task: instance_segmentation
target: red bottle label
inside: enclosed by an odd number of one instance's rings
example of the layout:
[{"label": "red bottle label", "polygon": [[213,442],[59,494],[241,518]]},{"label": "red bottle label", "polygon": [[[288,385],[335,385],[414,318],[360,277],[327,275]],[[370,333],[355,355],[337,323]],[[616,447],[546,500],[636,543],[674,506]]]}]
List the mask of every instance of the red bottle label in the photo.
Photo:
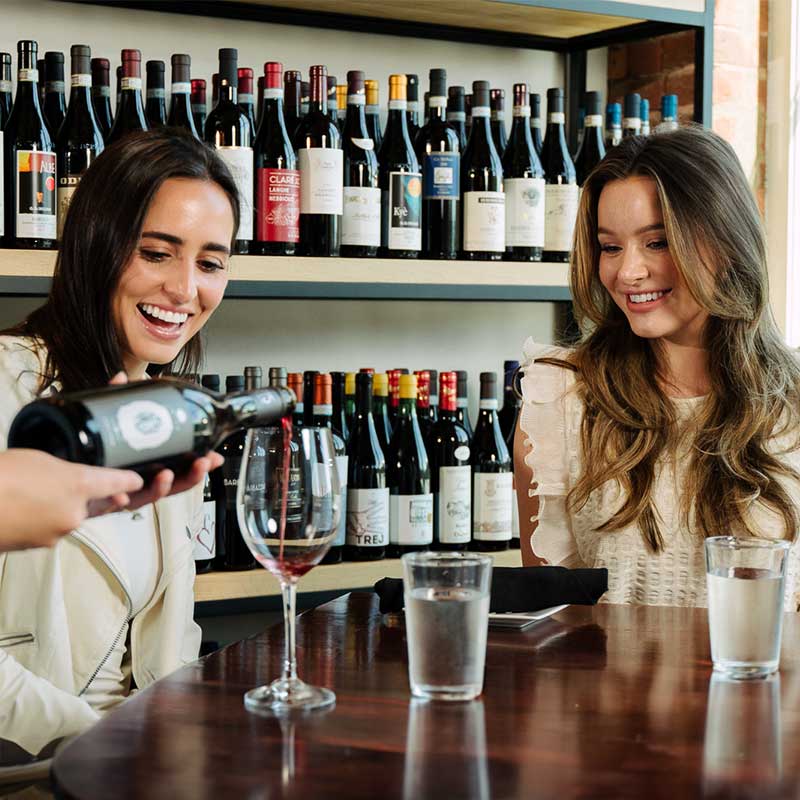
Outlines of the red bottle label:
[{"label": "red bottle label", "polygon": [[271,242],[299,242],[300,190],[300,172],[296,170],[265,168],[258,168],[257,173],[256,217],[257,221],[256,237],[258,241]]}]

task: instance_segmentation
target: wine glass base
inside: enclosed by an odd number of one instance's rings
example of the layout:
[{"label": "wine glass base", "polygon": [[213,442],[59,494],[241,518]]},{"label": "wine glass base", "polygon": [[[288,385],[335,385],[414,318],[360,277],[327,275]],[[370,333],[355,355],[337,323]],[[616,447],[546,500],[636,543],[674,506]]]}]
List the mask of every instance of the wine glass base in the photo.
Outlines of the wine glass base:
[{"label": "wine glass base", "polygon": [[294,711],[310,711],[329,707],[335,704],[335,693],[325,688],[311,686],[296,678],[288,680],[280,678],[267,685],[258,687],[247,692],[244,696],[244,704],[247,710],[254,713],[271,716],[279,716]]}]

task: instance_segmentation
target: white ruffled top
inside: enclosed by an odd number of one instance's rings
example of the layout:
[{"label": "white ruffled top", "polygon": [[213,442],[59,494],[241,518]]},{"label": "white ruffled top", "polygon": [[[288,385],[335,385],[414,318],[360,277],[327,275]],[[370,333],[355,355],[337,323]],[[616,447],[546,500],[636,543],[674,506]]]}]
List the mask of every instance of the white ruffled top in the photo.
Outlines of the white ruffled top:
[{"label": "white ruffled top", "polygon": [[[657,465],[653,492],[664,543],[663,551],[654,555],[648,548],[636,523],[614,532],[598,532],[598,528],[620,508],[624,499],[621,487],[611,480],[593,492],[586,504],[577,511],[568,511],[565,500],[581,473],[580,429],[584,406],[575,388],[575,371],[534,361],[544,357],[566,358],[569,350],[526,340],[521,384],[523,399],[519,422],[526,450],[525,461],[534,475],[528,494],[539,498],[538,516],[529,520],[528,531],[538,522],[530,540],[535,554],[549,564],[570,567],[607,567],[609,586],[603,602],[654,605],[707,606],[703,536],[685,530],[680,493],[689,459],[686,443],[672,456],[663,455]],[[756,502],[750,512],[764,537],[781,538],[783,521],[773,512]],[[788,567],[786,591],[786,610],[797,610],[796,595],[799,573],[797,547],[793,547]],[[674,399],[679,421],[689,422],[703,398]],[[797,450],[784,457],[800,471],[800,454]],[[800,486],[786,486],[799,504]],[[527,535],[525,520],[520,520],[521,535]]]}]

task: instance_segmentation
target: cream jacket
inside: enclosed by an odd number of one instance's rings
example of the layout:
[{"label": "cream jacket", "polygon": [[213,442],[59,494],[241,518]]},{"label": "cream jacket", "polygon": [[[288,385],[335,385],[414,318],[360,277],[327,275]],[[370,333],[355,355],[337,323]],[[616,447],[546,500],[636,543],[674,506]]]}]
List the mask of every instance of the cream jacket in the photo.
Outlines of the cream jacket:
[{"label": "cream jacket", "polygon": [[[99,718],[82,696],[123,633],[132,613],[125,565],[102,547],[97,532],[113,522],[113,515],[88,520],[53,547],[0,554],[0,738],[10,739],[34,754],[53,739],[81,732]],[[133,678],[140,689],[198,657],[201,632],[193,620],[193,586],[195,574],[189,522],[202,498],[201,490],[195,489],[155,503],[161,545],[162,575],[150,602],[133,620],[129,628]],[[10,422],[20,407],[34,398],[39,362],[37,355],[23,346],[23,340],[0,336],[0,449],[5,447]],[[91,597],[69,569],[71,549],[77,547],[87,548],[97,569],[108,579],[92,583],[108,590]]]}]

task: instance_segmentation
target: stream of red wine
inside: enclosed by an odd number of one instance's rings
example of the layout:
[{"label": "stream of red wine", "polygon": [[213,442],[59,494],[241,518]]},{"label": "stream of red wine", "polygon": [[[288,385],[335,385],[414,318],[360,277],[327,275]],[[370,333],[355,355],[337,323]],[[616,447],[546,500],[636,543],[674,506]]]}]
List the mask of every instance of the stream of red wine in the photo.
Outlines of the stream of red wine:
[{"label": "stream of red wine", "polygon": [[288,494],[290,474],[291,450],[291,444],[293,428],[292,423],[291,416],[288,415],[282,418],[281,422],[283,434],[283,456],[281,480],[281,506],[279,528],[279,549],[278,560],[280,564],[284,564],[284,547],[287,512]]}]

